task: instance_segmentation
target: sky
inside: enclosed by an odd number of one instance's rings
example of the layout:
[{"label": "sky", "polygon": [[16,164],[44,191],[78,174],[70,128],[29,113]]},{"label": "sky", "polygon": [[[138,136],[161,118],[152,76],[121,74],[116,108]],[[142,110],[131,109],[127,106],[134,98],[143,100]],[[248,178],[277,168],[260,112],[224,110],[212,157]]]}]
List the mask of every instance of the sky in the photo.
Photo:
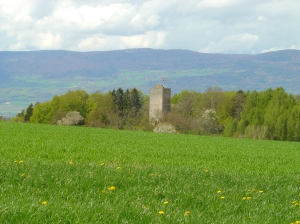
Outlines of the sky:
[{"label": "sky", "polygon": [[104,51],[137,48],[170,49],[183,49],[206,53],[245,54],[255,54],[286,49],[300,49],[300,0],[0,0],[0,51],[64,50],[85,52],[89,51]]}]

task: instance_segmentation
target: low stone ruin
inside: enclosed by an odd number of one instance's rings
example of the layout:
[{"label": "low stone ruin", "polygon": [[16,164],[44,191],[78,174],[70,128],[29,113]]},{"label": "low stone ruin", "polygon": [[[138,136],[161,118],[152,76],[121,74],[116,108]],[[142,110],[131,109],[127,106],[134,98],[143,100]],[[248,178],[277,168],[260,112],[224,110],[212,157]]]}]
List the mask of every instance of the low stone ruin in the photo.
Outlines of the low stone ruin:
[{"label": "low stone ruin", "polygon": [[170,124],[164,123],[160,123],[158,124],[157,124],[153,130],[153,132],[169,133],[177,133],[175,128]]}]

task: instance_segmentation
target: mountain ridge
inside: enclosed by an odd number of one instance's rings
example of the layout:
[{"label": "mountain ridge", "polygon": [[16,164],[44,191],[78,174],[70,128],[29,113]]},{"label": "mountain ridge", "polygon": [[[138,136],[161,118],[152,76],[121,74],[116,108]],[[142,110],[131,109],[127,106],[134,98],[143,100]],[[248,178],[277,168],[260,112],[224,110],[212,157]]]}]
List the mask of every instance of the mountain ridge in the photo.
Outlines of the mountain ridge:
[{"label": "mountain ridge", "polygon": [[184,90],[203,91],[211,86],[219,86],[226,90],[263,90],[269,88],[283,87],[288,93],[300,94],[300,50],[283,50],[252,55],[242,54],[211,54],[179,49],[166,50],[158,49],[140,48],[138,49],[131,49],[108,51],[98,51],[80,52],[61,50],[21,51],[0,51],[0,58],[0,109],[0,116],[5,104],[7,108],[18,102],[17,104],[49,100],[56,94],[62,94],[69,90],[80,88],[90,92],[98,90],[104,92],[117,88],[139,88],[146,94],[154,84],[162,82],[162,78],[166,78],[167,82],[162,83],[172,89],[173,94]]}]

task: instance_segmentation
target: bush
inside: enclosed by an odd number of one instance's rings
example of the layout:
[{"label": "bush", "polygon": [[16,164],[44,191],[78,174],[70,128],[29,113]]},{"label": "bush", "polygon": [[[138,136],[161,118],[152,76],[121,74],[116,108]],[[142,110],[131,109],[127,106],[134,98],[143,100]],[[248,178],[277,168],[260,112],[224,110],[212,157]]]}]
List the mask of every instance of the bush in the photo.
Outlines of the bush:
[{"label": "bush", "polygon": [[209,110],[205,110],[204,114],[202,116],[202,127],[204,132],[206,133],[213,134],[217,134],[222,132],[223,130],[223,126],[218,123],[218,118],[216,114],[216,111],[212,109],[207,109]]},{"label": "bush", "polygon": [[65,118],[63,118],[56,123],[59,125],[65,125],[69,126],[78,125],[83,125],[84,123],[84,119],[80,114],[79,112],[75,111],[71,112],[69,112],[67,113]]},{"label": "bush", "polygon": [[267,134],[268,130],[267,126],[263,126],[259,125],[255,126],[254,125],[250,125],[246,127],[245,132],[245,137],[248,138],[254,139],[258,139],[262,140],[267,139]]},{"label": "bush", "polygon": [[223,135],[226,137],[232,137],[236,131],[237,127],[237,123],[238,123],[236,118],[233,118],[231,116],[225,126],[225,128],[223,132]]}]

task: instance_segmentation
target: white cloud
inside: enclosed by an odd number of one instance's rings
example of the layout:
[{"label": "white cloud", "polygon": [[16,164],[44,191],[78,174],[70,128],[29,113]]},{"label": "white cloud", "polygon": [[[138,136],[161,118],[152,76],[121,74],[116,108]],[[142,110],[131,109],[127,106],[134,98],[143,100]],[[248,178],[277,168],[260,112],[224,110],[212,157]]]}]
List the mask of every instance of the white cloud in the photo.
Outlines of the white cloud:
[{"label": "white cloud", "polygon": [[81,6],[77,8],[73,6],[63,5],[57,9],[54,13],[53,17],[58,20],[62,21],[67,25],[75,26],[80,29],[92,29],[99,28],[103,25],[107,26],[109,22],[113,27],[117,23],[121,23],[125,20],[126,21],[131,15],[133,9],[134,11],[134,7],[129,4],[113,4],[108,6],[101,6],[93,7],[85,5]]},{"label": "white cloud", "polygon": [[10,47],[11,50],[17,50],[15,51],[19,50],[23,50],[26,46],[25,44],[18,42],[17,43],[11,44]]},{"label": "white cloud", "polygon": [[160,17],[157,15],[151,15],[148,17],[142,15],[141,13],[137,14],[131,19],[127,25],[129,29],[130,29],[134,32],[143,33],[151,30],[155,30],[160,24]]},{"label": "white cloud", "polygon": [[241,3],[243,1],[241,0],[203,0],[199,3],[198,3],[196,7],[199,8],[219,8],[226,7],[237,4],[237,3]]},{"label": "white cloud", "polygon": [[259,21],[264,21],[266,18],[262,16],[260,16],[256,19]]},{"label": "white cloud", "polygon": [[297,45],[292,45],[289,47],[270,47],[272,48],[262,50],[260,53],[264,53],[274,51],[276,51],[288,49],[298,49],[298,50],[300,49],[300,45],[296,46]]},{"label": "white cloud", "polygon": [[80,51],[99,50],[112,50],[137,47],[147,47],[151,48],[200,50],[205,52],[246,53],[261,52],[273,48],[284,49],[294,45],[299,50],[300,42],[300,32],[298,28],[300,1],[296,0],[283,1],[273,0],[264,1],[242,0],[169,0],[165,1],[157,0],[57,0],[11,0],[9,1],[0,1],[0,50],[27,50],[50,49],[60,49]]},{"label": "white cloud", "polygon": [[107,40],[104,38],[95,37],[92,37],[85,39],[79,42],[78,47],[79,50],[84,51],[93,51],[103,49],[109,45]]},{"label": "white cloud", "polygon": [[255,43],[259,40],[259,37],[256,35],[245,33],[241,33],[243,34],[240,34],[228,36],[223,39],[219,42],[215,42],[211,41],[206,48],[200,50],[201,52],[208,53],[226,53],[226,52],[230,53],[235,52],[240,53],[244,53],[248,50],[252,50],[251,49]]},{"label": "white cloud", "polygon": [[61,45],[61,38],[59,34],[55,35],[49,32],[45,33],[39,33],[38,35],[38,39],[36,44],[38,48],[43,49],[60,49]]},{"label": "white cloud", "polygon": [[147,33],[143,35],[139,35],[127,37],[123,37],[120,39],[123,45],[123,48],[128,48],[126,47],[133,48],[138,48],[140,47],[145,48],[149,48],[151,47],[156,48],[160,48],[163,46],[165,39],[166,34],[163,32],[147,32]]},{"label": "white cloud", "polygon": [[117,36],[109,37],[101,36],[103,37],[94,36],[83,40],[79,42],[78,46],[78,50],[83,51],[88,51],[107,50],[116,49],[139,48],[162,48],[165,40],[166,34],[163,32],[158,32],[152,31],[141,35],[127,36]]}]

